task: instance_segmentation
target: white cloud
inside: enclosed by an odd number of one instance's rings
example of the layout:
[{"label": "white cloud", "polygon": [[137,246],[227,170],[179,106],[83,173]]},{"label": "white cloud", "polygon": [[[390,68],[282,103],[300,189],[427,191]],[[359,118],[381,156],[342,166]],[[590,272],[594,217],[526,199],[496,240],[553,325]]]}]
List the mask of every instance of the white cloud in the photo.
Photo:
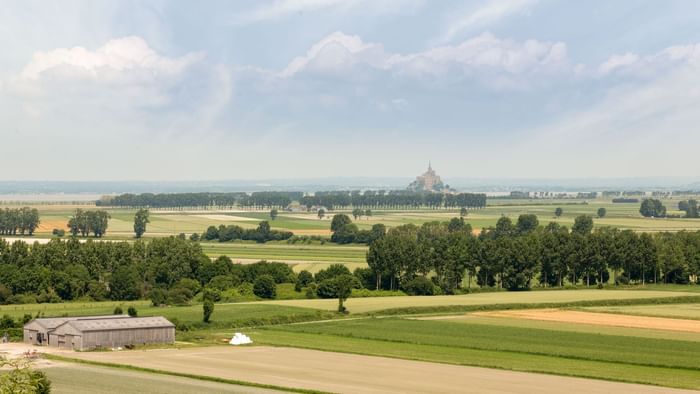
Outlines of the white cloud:
[{"label": "white cloud", "polygon": [[605,76],[611,74],[626,75],[642,77],[655,77],[667,72],[672,68],[682,66],[688,64],[700,64],[700,43],[694,44],[670,46],[655,54],[646,56],[641,56],[637,54],[628,52],[623,55],[612,55],[603,63],[599,66],[598,71],[599,75]]},{"label": "white cloud", "polygon": [[446,28],[439,40],[441,42],[449,42],[460,33],[478,28],[483,28],[515,14],[521,13],[525,11],[535,4],[538,0],[490,0],[475,9],[469,9],[462,13],[458,13],[456,16],[451,16]]},{"label": "white cloud", "polygon": [[97,80],[108,80],[129,73],[144,71],[155,77],[178,75],[194,63],[202,59],[203,55],[199,53],[191,53],[179,58],[170,58],[164,57],[155,52],[142,38],[135,36],[111,40],[93,52],[82,47],[60,48],[45,52],[39,52],[35,53],[30,63],[25,66],[20,75],[22,79],[31,80],[38,80],[45,74],[53,73],[60,74],[64,77],[91,77]]},{"label": "white cloud", "polygon": [[559,71],[568,69],[567,52],[566,44],[559,42],[543,42],[535,40],[529,40],[522,42],[497,38],[487,32],[456,45],[441,46],[420,52],[405,54],[386,52],[381,44],[365,42],[358,36],[335,32],[312,46],[305,55],[293,59],[279,75],[283,77],[289,77],[302,72],[320,73],[344,75],[355,66],[363,66],[407,76],[428,76],[439,77],[455,71],[464,75],[471,75],[482,72],[500,74],[510,76],[541,71]]},{"label": "white cloud", "polygon": [[401,12],[407,9],[412,9],[422,3],[422,0],[276,0],[274,1],[257,7],[251,10],[235,15],[233,19],[233,24],[247,24],[259,22],[278,20],[292,15],[330,10],[337,10],[343,12],[355,9],[359,9],[365,12],[386,13],[397,12]]}]

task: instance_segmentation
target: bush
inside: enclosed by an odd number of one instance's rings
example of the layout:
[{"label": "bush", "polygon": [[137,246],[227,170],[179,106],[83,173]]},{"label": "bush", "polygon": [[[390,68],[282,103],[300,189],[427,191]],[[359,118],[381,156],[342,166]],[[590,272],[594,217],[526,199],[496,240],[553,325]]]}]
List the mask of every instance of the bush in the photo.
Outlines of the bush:
[{"label": "bush", "polygon": [[406,293],[410,295],[417,296],[434,295],[434,286],[431,280],[424,276],[417,276],[403,284],[402,288]]},{"label": "bush", "polygon": [[255,279],[253,286],[253,293],[260,298],[273,299],[276,297],[276,286],[274,278],[270,275],[262,275]]},{"label": "bush", "polygon": [[149,299],[151,300],[153,306],[159,306],[164,305],[167,303],[168,295],[166,290],[162,288],[155,288],[150,291],[149,295]]},{"label": "bush", "polygon": [[201,290],[201,286],[199,282],[197,280],[188,278],[183,278],[174,286],[176,287],[189,289],[192,294],[192,295],[196,294]]},{"label": "bush", "polygon": [[217,289],[221,291],[225,291],[231,288],[233,288],[240,284],[240,280],[237,276],[233,275],[220,275],[216,276],[210,280],[208,286],[212,288]]},{"label": "bush", "polygon": [[65,231],[64,229],[60,229],[54,228],[52,231],[53,236],[62,237],[65,235]]},{"label": "bush", "polygon": [[203,306],[203,322],[208,323],[210,322],[210,318],[214,310],[214,301],[208,299],[204,301]]},{"label": "bush", "polygon": [[36,299],[37,303],[60,303],[62,300],[60,296],[59,297],[53,289],[49,289],[48,291],[43,291],[38,295]]},{"label": "bush", "polygon": [[128,309],[127,314],[131,317],[137,317],[138,315],[138,313],[135,307],[134,306],[130,306]]},{"label": "bush", "polygon": [[1,284],[0,285],[0,304],[2,303],[6,303],[7,300],[12,296],[12,292],[5,285]]},{"label": "bush", "polygon": [[181,306],[188,305],[193,296],[192,292],[189,289],[180,287],[175,287],[168,292],[168,303],[172,305]]},{"label": "bush", "polygon": [[15,323],[13,319],[7,313],[0,318],[0,329],[4,329],[15,328]]},{"label": "bush", "polygon": [[116,306],[114,310],[113,309],[113,314],[116,315],[122,315],[123,313],[123,311],[121,307],[120,306]]},{"label": "bush", "polygon": [[318,287],[316,283],[311,283],[306,289],[305,294],[305,298],[309,299],[313,299],[317,298],[317,289]]},{"label": "bush", "polygon": [[237,291],[237,293],[241,296],[253,296],[255,295],[253,289],[253,284],[249,282],[245,282],[238,286]]}]

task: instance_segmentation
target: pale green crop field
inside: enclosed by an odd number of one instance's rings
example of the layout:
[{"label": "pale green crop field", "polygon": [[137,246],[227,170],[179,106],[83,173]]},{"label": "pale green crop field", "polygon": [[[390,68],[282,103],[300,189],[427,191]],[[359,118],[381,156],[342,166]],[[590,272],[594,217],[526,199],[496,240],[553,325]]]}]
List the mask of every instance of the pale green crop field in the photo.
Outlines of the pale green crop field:
[{"label": "pale green crop field", "polygon": [[586,308],[586,310],[602,312],[608,312],[622,314],[661,317],[691,319],[696,319],[700,320],[700,304],[696,303],[692,304],[652,305],[622,306],[592,307]]},{"label": "pale green crop field", "polygon": [[[371,297],[361,298],[351,298],[346,301],[345,305],[351,313],[363,313],[397,308],[484,305],[509,304],[513,303],[526,304],[553,303],[563,303],[583,301],[639,299],[685,296],[693,296],[697,293],[635,290],[604,290],[593,289],[589,290],[565,290],[518,292],[503,292],[442,296]],[[329,310],[337,310],[337,299],[304,299],[302,300],[291,300],[269,301],[265,303],[280,305]]]}]

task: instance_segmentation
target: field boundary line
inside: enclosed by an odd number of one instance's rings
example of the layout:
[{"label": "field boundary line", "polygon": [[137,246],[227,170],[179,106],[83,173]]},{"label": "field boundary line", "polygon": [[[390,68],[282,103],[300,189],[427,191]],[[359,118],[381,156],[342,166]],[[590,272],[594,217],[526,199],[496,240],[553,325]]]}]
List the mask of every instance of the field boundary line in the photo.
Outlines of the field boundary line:
[{"label": "field boundary line", "polygon": [[174,376],[199,380],[227,384],[288,392],[307,394],[332,394],[327,392],[315,390],[298,388],[286,387],[260,383],[251,382],[203,375],[190,374],[144,367],[134,366],[134,365],[86,360],[51,354],[43,354],[43,357],[50,360],[89,365],[130,370],[140,372]]}]

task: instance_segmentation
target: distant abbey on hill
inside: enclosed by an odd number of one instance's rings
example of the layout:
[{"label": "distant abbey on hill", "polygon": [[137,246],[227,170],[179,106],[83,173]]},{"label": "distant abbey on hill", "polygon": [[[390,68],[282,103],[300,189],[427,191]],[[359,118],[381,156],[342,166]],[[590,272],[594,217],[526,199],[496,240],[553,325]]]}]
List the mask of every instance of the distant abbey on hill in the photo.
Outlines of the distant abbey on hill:
[{"label": "distant abbey on hill", "polygon": [[449,185],[445,185],[441,179],[432,168],[430,161],[427,171],[423,175],[417,176],[415,181],[410,184],[407,189],[411,191],[420,191],[441,192],[450,191]]}]

